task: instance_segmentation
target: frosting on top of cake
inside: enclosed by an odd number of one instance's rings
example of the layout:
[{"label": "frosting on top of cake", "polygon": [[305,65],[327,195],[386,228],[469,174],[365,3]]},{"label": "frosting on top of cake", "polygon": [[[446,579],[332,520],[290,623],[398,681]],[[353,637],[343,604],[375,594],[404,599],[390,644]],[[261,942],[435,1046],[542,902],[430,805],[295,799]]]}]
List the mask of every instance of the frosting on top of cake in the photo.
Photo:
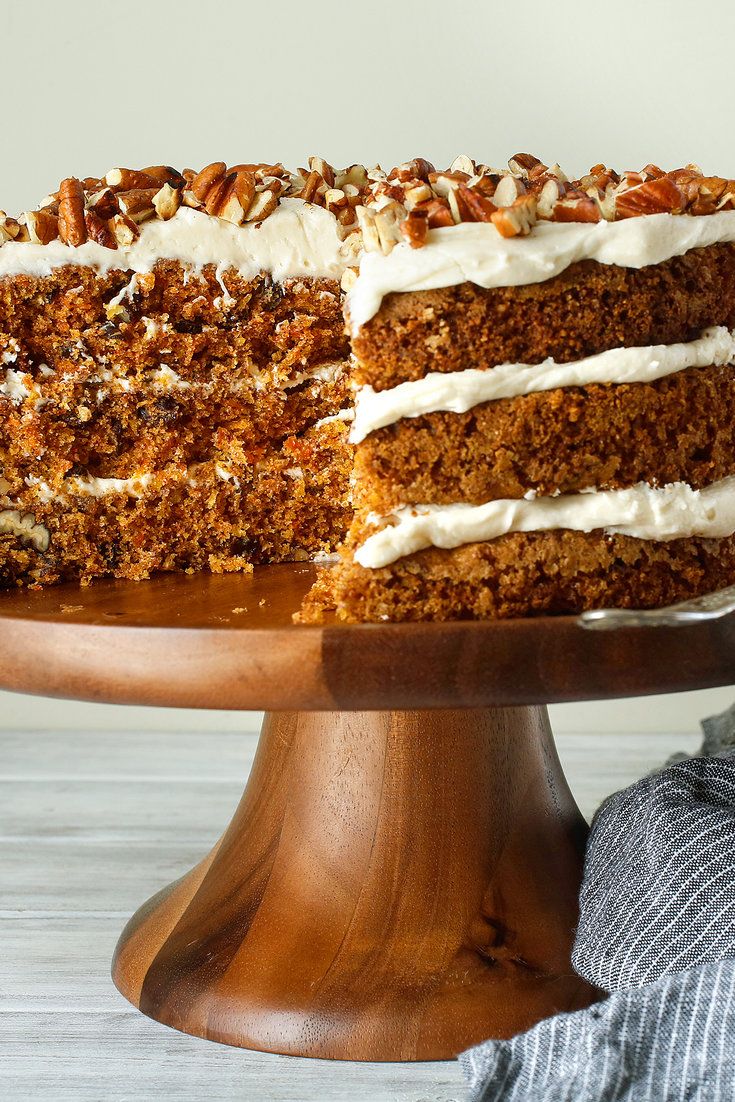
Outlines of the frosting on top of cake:
[{"label": "frosting on top of cake", "polygon": [[369,536],[355,554],[355,560],[363,567],[374,569],[386,566],[403,557],[430,547],[449,549],[470,543],[487,541],[514,532],[529,532],[565,529],[584,532],[598,530],[645,540],[662,541],[691,537],[722,538],[735,534],[735,475],[698,490],[681,481],[658,489],[642,482],[628,489],[606,491],[586,490],[575,494],[537,497],[531,493],[522,499],[498,499],[479,506],[460,504],[406,506],[387,518],[371,515],[367,520],[377,524],[388,518],[390,523]]},{"label": "frosting on top of cake", "polygon": [[129,245],[112,249],[89,240],[78,246],[69,245],[58,239],[42,244],[8,241],[0,248],[0,277],[17,275],[46,276],[56,269],[70,264],[93,268],[102,275],[115,269],[143,273],[151,271],[158,259],[178,261],[196,271],[209,264],[215,264],[219,271],[234,269],[245,279],[252,279],[260,272],[268,272],[276,279],[303,277],[339,279],[347,266],[354,261],[355,238],[340,241],[335,217],[324,208],[297,198],[284,198],[265,221],[238,225],[183,206],[168,220],[153,219],[141,225],[139,236]]},{"label": "frosting on top of cake", "polygon": [[575,262],[586,260],[636,269],[658,264],[695,248],[735,241],[735,211],[729,210],[706,215],[679,215],[660,213],[617,221],[539,223],[528,236],[503,237],[492,223],[476,222],[431,230],[423,247],[414,249],[408,243],[399,243],[386,255],[375,250],[363,254],[358,277],[349,293],[347,303],[350,324],[354,332],[377,313],[386,294],[432,290],[470,282],[484,288],[518,286],[542,282],[555,277]]},{"label": "frosting on top of cake", "polygon": [[382,391],[375,391],[369,384],[358,388],[355,398],[355,416],[350,438],[353,443],[359,443],[372,432],[406,418],[413,418],[437,411],[463,413],[481,403],[547,391],[562,387],[580,387],[595,384],[647,383],[688,368],[735,363],[735,333],[720,325],[707,330],[693,342],[664,345],[614,348],[573,362],[559,363],[550,358],[539,364],[505,363],[484,369],[469,368],[454,372],[432,372],[420,379],[405,382]]}]

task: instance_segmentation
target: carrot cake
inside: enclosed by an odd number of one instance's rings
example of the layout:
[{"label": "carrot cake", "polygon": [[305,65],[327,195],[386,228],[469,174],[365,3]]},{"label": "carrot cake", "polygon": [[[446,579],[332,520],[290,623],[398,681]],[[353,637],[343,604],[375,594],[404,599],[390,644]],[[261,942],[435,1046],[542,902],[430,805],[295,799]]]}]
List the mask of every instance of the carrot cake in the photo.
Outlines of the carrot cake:
[{"label": "carrot cake", "polygon": [[258,563],[325,557],[339,548],[339,563],[324,570],[301,615],[308,622],[334,609],[340,619],[358,621],[475,618],[567,612],[604,605],[652,607],[735,583],[735,183],[690,167],[666,173],[654,166],[620,175],[600,164],[577,181],[523,153],[500,171],[461,157],[445,172],[418,158],[387,173],[354,165],[340,173],[318,158],[294,173],[279,165],[212,165],[198,173],[161,167],[111,170],[103,179],[67,180],[34,211],[0,223],[0,356],[4,359],[0,576],[6,586],[105,576],[142,578],[158,570],[239,570]]}]

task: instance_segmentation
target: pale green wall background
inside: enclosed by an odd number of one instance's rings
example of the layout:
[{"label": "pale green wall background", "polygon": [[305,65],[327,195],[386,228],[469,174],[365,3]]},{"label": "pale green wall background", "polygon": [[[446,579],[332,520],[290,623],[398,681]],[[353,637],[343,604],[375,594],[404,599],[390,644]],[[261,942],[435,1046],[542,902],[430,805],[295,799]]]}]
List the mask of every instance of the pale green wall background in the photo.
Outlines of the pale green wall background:
[{"label": "pale green wall background", "polygon": [[[576,173],[602,159],[624,169],[653,161],[670,168],[695,160],[708,172],[735,175],[735,142],[732,137],[735,6],[728,0],[715,0],[700,10],[684,0],[619,0],[613,4],[436,0],[327,4],[297,2],[253,3],[246,0],[127,0],[123,5],[86,0],[0,0],[2,143],[0,154],[0,207],[13,213],[35,204],[66,175],[100,174],[112,166],[163,163],[199,167],[210,161],[280,160],[297,165],[316,152],[341,165],[356,161],[394,163],[419,154],[444,164],[461,151],[498,164],[516,151],[531,151]],[[115,708],[0,695],[0,727],[219,729],[257,726],[257,715]],[[692,730],[701,716],[730,704],[729,689],[669,698],[556,707],[552,714],[558,730]]]}]

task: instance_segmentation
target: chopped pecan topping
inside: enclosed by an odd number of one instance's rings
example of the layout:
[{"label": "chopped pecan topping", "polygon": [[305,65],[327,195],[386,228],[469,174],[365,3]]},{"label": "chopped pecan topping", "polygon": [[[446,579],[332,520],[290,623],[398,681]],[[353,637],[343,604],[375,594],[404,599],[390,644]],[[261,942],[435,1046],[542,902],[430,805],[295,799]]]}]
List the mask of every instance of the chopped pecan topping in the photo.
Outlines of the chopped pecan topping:
[{"label": "chopped pecan topping", "polygon": [[357,233],[347,251],[353,256],[362,247],[388,253],[399,241],[418,249],[430,239],[431,231],[460,223],[483,222],[491,224],[505,237],[528,234],[537,221],[580,222],[614,221],[654,213],[701,215],[735,209],[735,181],[706,175],[693,163],[669,172],[654,164],[621,174],[599,162],[585,175],[571,182],[557,164],[548,166],[530,153],[517,153],[509,160],[509,170],[496,169],[462,154],[443,171],[421,157],[406,161],[388,172],[355,163],[340,171],[318,156],[308,157],[307,167],[290,172],[280,163],[241,163],[228,168],[224,161],[214,162],[198,172],[164,165],[110,169],[103,178],[67,179],[33,211],[27,212],[17,221],[0,212],[0,245],[10,241],[46,244],[58,238],[72,246],[90,240],[109,248],[129,246],[138,237],[140,225],[150,219],[171,220],[182,205],[238,225],[260,222],[274,212],[283,198],[295,198],[325,208],[333,217],[342,241]]}]

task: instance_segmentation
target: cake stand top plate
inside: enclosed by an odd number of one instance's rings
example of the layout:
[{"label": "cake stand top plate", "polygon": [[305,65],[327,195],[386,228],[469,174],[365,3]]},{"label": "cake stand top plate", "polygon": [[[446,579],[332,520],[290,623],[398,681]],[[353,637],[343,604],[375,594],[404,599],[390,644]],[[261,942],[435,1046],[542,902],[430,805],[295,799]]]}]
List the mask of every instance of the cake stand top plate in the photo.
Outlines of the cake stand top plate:
[{"label": "cake stand top plate", "polygon": [[302,626],[290,622],[316,573],[308,563],[257,567],[253,575],[164,575],[146,582],[104,581],[85,588],[69,583],[41,591],[19,590],[0,592],[0,688],[52,696],[121,703],[223,709],[303,709],[332,710],[450,708],[528,704],[652,694],[728,684],[735,681],[735,615],[695,625],[591,631],[580,626],[574,617],[545,617],[513,621]]}]

